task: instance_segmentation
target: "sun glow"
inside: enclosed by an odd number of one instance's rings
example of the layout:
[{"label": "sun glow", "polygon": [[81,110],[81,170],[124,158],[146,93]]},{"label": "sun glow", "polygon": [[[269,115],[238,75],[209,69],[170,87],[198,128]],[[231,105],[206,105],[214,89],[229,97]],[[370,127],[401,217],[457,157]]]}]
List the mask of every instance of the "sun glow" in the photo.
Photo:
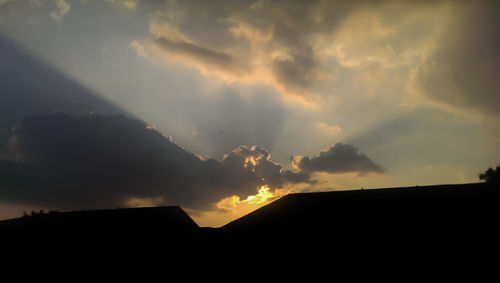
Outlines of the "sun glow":
[{"label": "sun glow", "polygon": [[265,202],[269,199],[274,197],[275,195],[269,191],[271,190],[266,186],[261,186],[261,187],[256,195],[248,196],[246,200],[244,201],[252,204],[260,204]]},{"label": "sun glow", "polygon": [[264,158],[265,157],[261,154],[255,157],[253,156],[246,157],[244,163],[244,168],[247,168],[250,164],[254,167],[257,166],[257,165],[262,158]]},{"label": "sun glow", "polygon": [[247,199],[241,200],[239,196],[233,196],[223,199],[217,203],[217,208],[226,210],[231,209],[236,209],[239,205],[244,204],[256,204],[254,205],[262,204],[273,198],[280,196],[281,194],[275,192],[271,192],[269,187],[267,185],[263,185],[258,191],[258,193],[254,195],[247,196]]}]

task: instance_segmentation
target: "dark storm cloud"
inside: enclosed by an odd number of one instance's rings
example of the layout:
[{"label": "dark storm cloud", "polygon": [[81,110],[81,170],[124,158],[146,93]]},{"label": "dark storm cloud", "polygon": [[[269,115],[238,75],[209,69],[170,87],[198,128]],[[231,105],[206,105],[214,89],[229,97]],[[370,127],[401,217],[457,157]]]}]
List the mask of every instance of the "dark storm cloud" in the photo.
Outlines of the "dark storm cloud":
[{"label": "dark storm cloud", "polygon": [[307,157],[297,157],[292,160],[294,167],[298,169],[302,172],[310,173],[315,172],[338,173],[357,172],[361,174],[366,173],[384,173],[385,169],[381,166],[375,163],[364,154],[359,152],[359,149],[349,144],[337,143],[332,147],[325,151],[321,151],[318,156],[315,156],[311,158]]},{"label": "dark storm cloud", "polygon": [[310,175],[309,173],[301,172],[295,172],[288,170],[287,169],[284,173],[284,176],[286,180],[292,183],[306,183],[313,184],[317,183],[317,180],[312,180]]},{"label": "dark storm cloud", "polygon": [[436,48],[418,70],[416,78],[416,86],[430,98],[446,104],[464,109],[471,109],[485,113],[498,115],[500,107],[500,85],[498,81],[500,73],[500,19],[500,1],[464,1],[459,4],[456,18],[450,23]]},{"label": "dark storm cloud", "polygon": [[241,167],[249,169],[255,177],[262,181],[262,183],[270,186],[276,188],[282,187],[286,183],[315,183],[315,181],[310,179],[309,174],[303,173],[296,173],[288,170],[284,170],[280,164],[271,160],[271,155],[267,150],[255,146],[251,147],[241,146],[234,150],[229,155],[225,155],[222,162],[227,168],[241,168]]},{"label": "dark storm cloud", "polygon": [[17,122],[24,116],[55,111],[63,111],[72,115],[79,116],[85,112],[92,111],[107,114],[127,113],[126,112],[68,77],[59,71],[28,54],[5,37],[0,34],[0,153],[0,157],[5,149],[13,124]]},{"label": "dark storm cloud", "polygon": [[11,157],[18,162],[2,161],[2,174],[0,196],[6,201],[66,209],[121,206],[130,198],[163,198],[167,204],[175,204],[194,209],[208,209],[216,202],[225,197],[237,195],[243,198],[256,193],[260,185],[268,185],[272,188],[278,188],[287,183],[310,182],[303,175],[301,179],[291,172],[284,171],[280,165],[270,159],[270,155],[266,150],[256,147],[239,147],[219,161],[213,159],[203,160],[183,149],[155,130],[148,127],[145,123],[122,116],[104,116],[89,114],[77,120],[63,113],[55,113],[26,118],[16,130],[12,140]]}]

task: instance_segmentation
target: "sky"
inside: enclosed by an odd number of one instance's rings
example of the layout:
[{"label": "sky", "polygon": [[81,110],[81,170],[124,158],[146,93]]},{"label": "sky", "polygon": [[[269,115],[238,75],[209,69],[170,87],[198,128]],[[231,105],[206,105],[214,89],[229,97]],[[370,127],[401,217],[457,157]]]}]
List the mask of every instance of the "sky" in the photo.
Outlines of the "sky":
[{"label": "sky", "polygon": [[0,0],[0,219],[19,217],[25,210],[62,210],[170,205],[180,205],[201,226],[220,226],[289,193],[476,182],[480,173],[500,163],[500,16],[499,1],[189,1],[85,0]]}]

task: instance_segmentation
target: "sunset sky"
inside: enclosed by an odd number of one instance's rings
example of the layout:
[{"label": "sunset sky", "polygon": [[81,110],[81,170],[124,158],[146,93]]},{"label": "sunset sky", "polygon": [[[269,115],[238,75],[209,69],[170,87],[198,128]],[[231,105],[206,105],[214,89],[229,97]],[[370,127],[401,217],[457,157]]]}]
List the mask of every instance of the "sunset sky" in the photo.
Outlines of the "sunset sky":
[{"label": "sunset sky", "polygon": [[83,0],[0,0],[0,219],[20,217],[25,209],[66,210],[167,205],[180,205],[201,226],[220,226],[288,193],[453,183],[477,182],[479,173],[500,163],[500,1],[494,1],[191,1]]}]

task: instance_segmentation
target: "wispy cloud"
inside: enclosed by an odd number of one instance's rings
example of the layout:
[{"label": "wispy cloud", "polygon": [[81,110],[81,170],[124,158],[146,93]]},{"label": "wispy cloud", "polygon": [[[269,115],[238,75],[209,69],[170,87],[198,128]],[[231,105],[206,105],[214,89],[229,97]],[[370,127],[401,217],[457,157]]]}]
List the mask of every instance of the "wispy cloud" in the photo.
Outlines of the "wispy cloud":
[{"label": "wispy cloud", "polygon": [[52,18],[53,19],[58,22],[61,22],[63,18],[69,11],[71,7],[70,3],[69,5],[65,0],[54,0],[57,8],[57,10],[52,12],[50,15]]}]

